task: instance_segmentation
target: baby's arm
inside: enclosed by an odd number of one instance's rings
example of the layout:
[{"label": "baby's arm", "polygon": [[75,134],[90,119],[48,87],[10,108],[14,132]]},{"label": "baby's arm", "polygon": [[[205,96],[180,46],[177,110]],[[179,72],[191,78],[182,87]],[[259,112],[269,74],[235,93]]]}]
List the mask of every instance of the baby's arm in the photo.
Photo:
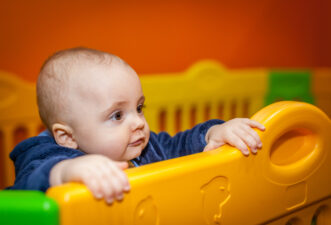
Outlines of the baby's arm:
[{"label": "baby's arm", "polygon": [[71,181],[84,183],[90,190],[94,196],[98,199],[104,198],[108,204],[112,203],[114,199],[121,200],[123,197],[123,192],[126,192],[130,190],[130,186],[126,174],[122,170],[128,167],[128,162],[115,162],[104,156],[98,155],[85,155],[77,158],[64,160],[55,165],[50,172],[49,182],[51,186],[59,185]]},{"label": "baby's arm", "polygon": [[256,121],[244,118],[236,118],[222,124],[211,127],[208,131],[206,135],[206,140],[207,144],[204,151],[215,149],[225,144],[229,144],[237,148],[245,155],[249,155],[249,151],[247,147],[248,146],[252,153],[256,153],[258,148],[259,149],[263,146],[259,136],[253,128],[256,128],[264,132],[265,127],[261,124]]}]

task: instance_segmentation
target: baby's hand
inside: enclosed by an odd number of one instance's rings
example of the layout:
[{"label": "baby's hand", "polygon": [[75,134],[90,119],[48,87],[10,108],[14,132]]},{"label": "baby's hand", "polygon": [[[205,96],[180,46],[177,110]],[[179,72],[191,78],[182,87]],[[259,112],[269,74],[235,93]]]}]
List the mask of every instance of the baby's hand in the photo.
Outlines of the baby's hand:
[{"label": "baby's hand", "polygon": [[262,143],[257,133],[251,128],[257,128],[263,132],[266,128],[261,124],[256,121],[244,118],[236,118],[222,124],[211,127],[208,131],[206,135],[206,140],[207,144],[203,151],[208,151],[219,147],[225,144],[229,144],[237,148],[245,155],[249,155],[249,151],[247,145],[253,153],[257,153],[257,149],[262,147]]},{"label": "baby's hand", "polygon": [[65,160],[60,162],[54,166],[50,173],[50,185],[53,186],[62,184],[70,181],[81,182],[85,184],[96,198],[99,199],[104,198],[108,204],[111,204],[115,198],[119,200],[123,199],[123,192],[126,192],[130,190],[130,186],[126,174],[122,170],[128,168],[128,162],[115,162],[104,156],[100,155],[85,155],[77,158]]}]

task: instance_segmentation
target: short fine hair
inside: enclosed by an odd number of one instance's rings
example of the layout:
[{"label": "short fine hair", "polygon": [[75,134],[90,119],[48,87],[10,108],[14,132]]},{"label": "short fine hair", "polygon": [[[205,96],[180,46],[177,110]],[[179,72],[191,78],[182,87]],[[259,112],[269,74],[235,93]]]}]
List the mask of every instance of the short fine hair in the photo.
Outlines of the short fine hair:
[{"label": "short fine hair", "polygon": [[37,81],[37,100],[40,117],[47,129],[51,131],[53,124],[62,120],[62,115],[66,113],[68,103],[66,94],[67,94],[68,83],[72,74],[73,67],[76,67],[88,62],[96,64],[110,64],[115,57],[124,63],[126,63],[118,57],[109,53],[83,47],[77,47],[59,51],[55,53],[46,60],[42,66]]}]

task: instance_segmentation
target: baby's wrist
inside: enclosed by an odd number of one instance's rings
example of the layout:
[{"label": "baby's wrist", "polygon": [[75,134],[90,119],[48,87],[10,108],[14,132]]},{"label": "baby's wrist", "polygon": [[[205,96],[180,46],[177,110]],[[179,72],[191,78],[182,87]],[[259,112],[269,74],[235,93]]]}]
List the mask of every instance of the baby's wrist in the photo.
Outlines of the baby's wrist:
[{"label": "baby's wrist", "polygon": [[206,144],[208,144],[210,139],[210,133],[211,133],[213,128],[218,125],[214,125],[210,127],[206,133],[205,138]]},{"label": "baby's wrist", "polygon": [[63,184],[62,174],[63,168],[65,165],[67,160],[63,160],[58,163],[51,169],[49,179],[50,186],[54,186]]}]

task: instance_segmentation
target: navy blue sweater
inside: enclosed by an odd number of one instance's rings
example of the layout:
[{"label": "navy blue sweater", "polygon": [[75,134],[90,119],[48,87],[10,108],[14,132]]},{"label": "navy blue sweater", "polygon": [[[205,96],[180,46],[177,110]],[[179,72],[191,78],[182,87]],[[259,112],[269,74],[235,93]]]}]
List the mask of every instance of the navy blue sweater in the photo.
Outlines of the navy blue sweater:
[{"label": "navy blue sweater", "polygon": [[[84,155],[86,154],[80,150],[63,147],[57,144],[52,136],[48,135],[39,135],[25,140],[17,145],[11,153],[10,157],[13,161],[15,165],[16,180],[14,185],[8,188],[11,189],[36,190],[46,191],[49,187],[49,174],[54,165],[63,160],[70,159]],[[172,137],[168,134],[164,132],[157,134],[151,131],[149,142],[139,157],[132,160],[133,163],[137,166],[164,160],[174,158],[199,152],[203,150],[206,144],[205,140],[205,136],[209,128],[214,125],[224,123],[220,120],[211,120],[204,123],[202,123],[189,130],[179,133]]]}]

